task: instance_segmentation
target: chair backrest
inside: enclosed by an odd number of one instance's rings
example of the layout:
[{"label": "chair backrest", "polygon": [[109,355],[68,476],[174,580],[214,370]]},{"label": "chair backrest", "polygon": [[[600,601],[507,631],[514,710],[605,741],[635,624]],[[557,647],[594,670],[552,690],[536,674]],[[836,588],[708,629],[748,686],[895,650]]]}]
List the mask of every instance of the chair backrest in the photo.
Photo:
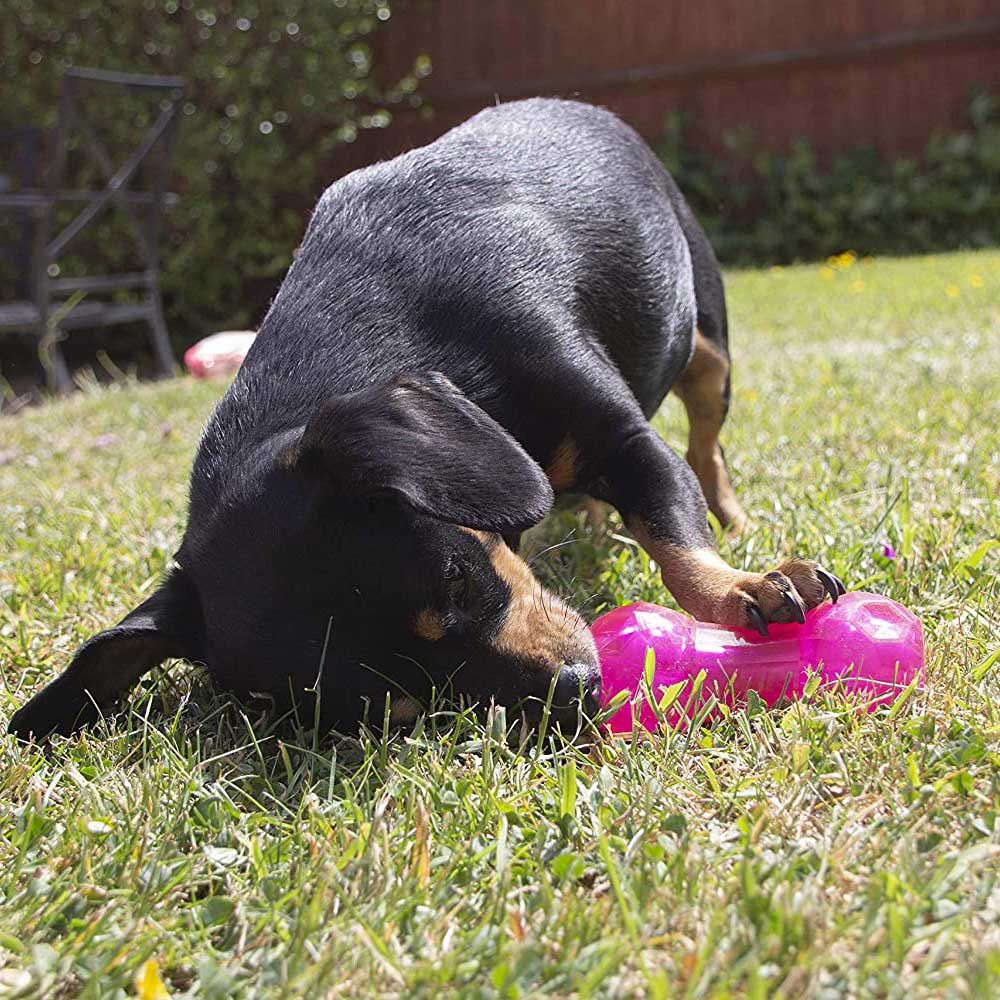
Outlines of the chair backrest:
[{"label": "chair backrest", "polygon": [[[175,131],[184,96],[184,79],[170,76],[153,76],[73,67],[65,72],[61,85],[58,123],[53,141],[53,160],[47,176],[47,188],[54,195],[66,186],[67,159],[73,139],[101,186],[80,197],[84,207],[47,245],[48,259],[55,260],[96,217],[112,206],[122,206],[130,218],[136,246],[148,266],[156,266],[156,244]],[[117,163],[94,125],[94,106],[108,115],[114,94],[129,94],[144,101],[150,109],[149,121],[137,129],[132,122],[110,121],[120,132],[131,128],[128,155]],[[140,191],[135,184],[143,172],[151,182]]]},{"label": "chair backrest", "polygon": [[[31,250],[34,221],[30,207],[0,213],[0,300],[29,298],[31,285]],[[43,131],[35,127],[0,128],[0,194],[8,194],[39,187],[42,172],[40,155]]]}]

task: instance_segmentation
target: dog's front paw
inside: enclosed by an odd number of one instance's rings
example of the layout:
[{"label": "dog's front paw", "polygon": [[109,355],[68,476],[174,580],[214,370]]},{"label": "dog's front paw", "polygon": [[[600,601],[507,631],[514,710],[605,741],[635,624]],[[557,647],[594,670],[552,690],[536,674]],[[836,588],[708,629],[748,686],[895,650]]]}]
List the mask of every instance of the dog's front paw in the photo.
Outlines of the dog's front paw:
[{"label": "dog's front paw", "polygon": [[766,638],[769,623],[804,622],[805,612],[822,603],[828,596],[834,603],[846,591],[842,581],[812,560],[790,559],[781,564],[777,570],[764,574],[751,574],[744,577],[731,590],[725,602],[727,609],[726,624],[754,629]]},{"label": "dog's front paw", "polygon": [[73,685],[65,683],[63,678],[58,678],[38,693],[11,717],[8,726],[8,732],[24,741],[42,741],[54,734],[69,735],[98,718],[99,712],[87,693]]}]

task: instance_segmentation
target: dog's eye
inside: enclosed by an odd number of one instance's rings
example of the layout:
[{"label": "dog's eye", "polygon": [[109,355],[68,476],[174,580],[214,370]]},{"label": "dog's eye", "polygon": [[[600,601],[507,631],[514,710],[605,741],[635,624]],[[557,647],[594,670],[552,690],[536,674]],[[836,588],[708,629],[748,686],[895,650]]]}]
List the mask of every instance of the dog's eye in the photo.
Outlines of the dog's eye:
[{"label": "dog's eye", "polygon": [[444,576],[451,604],[461,610],[466,610],[469,592],[469,586],[467,574],[464,565],[452,559],[446,567]]}]

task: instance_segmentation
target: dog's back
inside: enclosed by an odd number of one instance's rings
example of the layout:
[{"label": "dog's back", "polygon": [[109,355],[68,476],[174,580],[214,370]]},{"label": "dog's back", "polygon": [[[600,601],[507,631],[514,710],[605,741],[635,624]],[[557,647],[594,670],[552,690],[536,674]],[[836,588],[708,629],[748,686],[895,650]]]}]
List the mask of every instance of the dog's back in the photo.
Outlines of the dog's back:
[{"label": "dog's back", "polygon": [[282,428],[300,425],[324,398],[386,380],[401,371],[439,370],[517,437],[524,400],[509,393],[535,371],[552,380],[595,364],[613,363],[647,412],[654,410],[690,355],[696,308],[689,245],[674,205],[680,197],[665,171],[636,133],[608,111],[569,101],[538,99],[490,107],[428,146],[351,174],[331,186],[319,201],[296,258],[262,326],[255,345],[204,439],[201,474],[232,464],[231,448],[243,449]]}]

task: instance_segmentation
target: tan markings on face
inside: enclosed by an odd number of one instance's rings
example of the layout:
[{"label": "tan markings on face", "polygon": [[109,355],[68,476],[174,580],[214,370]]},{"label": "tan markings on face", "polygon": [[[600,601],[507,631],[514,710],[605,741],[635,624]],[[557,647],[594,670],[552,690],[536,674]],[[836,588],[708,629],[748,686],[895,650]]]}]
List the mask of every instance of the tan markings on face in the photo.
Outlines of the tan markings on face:
[{"label": "tan markings on face", "polygon": [[576,484],[578,472],[579,450],[577,444],[570,438],[566,438],[556,449],[545,469],[546,474],[554,490],[561,491],[569,490]]},{"label": "tan markings on face", "polygon": [[526,563],[496,536],[466,528],[479,539],[488,551],[494,569],[510,590],[511,596],[505,617],[494,643],[498,652],[523,658],[553,672],[561,664],[589,656],[596,664],[596,654],[591,636],[586,624],[578,614],[541,586]]},{"label": "tan markings on face", "polygon": [[445,633],[444,625],[440,615],[431,608],[424,608],[417,613],[414,622],[414,629],[418,637],[427,641],[437,641],[443,638]]}]

